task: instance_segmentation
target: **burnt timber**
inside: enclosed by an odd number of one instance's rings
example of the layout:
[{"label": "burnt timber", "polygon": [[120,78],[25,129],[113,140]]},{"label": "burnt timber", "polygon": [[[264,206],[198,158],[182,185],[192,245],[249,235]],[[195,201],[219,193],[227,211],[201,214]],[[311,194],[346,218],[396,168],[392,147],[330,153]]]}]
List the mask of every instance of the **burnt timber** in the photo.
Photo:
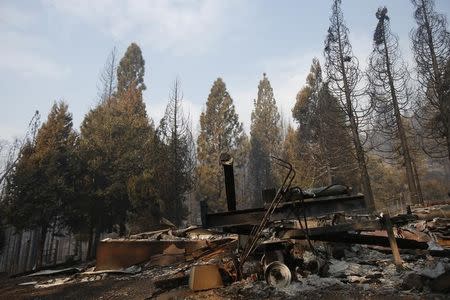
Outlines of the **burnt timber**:
[{"label": "burnt timber", "polygon": [[[305,213],[307,217],[315,217],[342,212],[364,213],[366,208],[363,194],[347,195],[328,196],[317,198],[305,199],[302,201],[281,202],[276,208],[270,218],[271,221],[287,220],[296,218],[296,211],[301,211],[301,214]],[[203,227],[208,228],[218,227],[223,228],[234,227],[246,225],[258,225],[266,212],[266,208],[256,208],[208,214],[204,212],[202,221]]]}]

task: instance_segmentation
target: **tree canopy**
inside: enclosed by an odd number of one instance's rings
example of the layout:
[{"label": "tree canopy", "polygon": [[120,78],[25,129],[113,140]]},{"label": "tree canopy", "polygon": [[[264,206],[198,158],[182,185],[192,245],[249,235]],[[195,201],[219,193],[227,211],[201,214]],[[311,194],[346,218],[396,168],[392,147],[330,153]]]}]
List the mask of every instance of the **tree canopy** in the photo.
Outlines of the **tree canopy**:
[{"label": "tree canopy", "polygon": [[221,153],[229,152],[238,162],[240,159],[239,155],[245,142],[246,136],[243,131],[243,126],[240,122],[234,106],[233,101],[226,88],[224,81],[219,77],[213,84],[210,93],[206,102],[206,109],[200,114],[200,130],[197,142],[197,167],[198,193],[208,201],[209,207],[213,210],[225,209],[225,194],[222,171],[219,158]]}]

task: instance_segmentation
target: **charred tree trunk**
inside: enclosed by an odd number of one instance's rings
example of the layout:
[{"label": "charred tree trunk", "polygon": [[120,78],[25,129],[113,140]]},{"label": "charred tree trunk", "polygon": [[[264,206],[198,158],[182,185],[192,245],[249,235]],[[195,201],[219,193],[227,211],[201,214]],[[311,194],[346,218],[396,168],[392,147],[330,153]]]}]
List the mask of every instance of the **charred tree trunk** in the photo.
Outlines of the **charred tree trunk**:
[{"label": "charred tree trunk", "polygon": [[94,235],[94,229],[92,226],[89,230],[88,240],[88,244],[87,251],[86,259],[89,260],[92,258],[92,247]]},{"label": "charred tree trunk", "polygon": [[23,266],[23,271],[27,271],[29,266],[28,261],[30,256],[31,248],[31,237],[32,233],[31,231],[29,239],[27,241],[25,249],[25,256]]},{"label": "charred tree trunk", "polygon": [[38,268],[42,267],[43,263],[43,255],[46,238],[48,227],[49,226],[42,226],[41,229],[39,237],[39,239],[37,251],[37,257],[36,264],[37,268]]},{"label": "charred tree trunk", "polygon": [[[438,128],[443,131],[438,138],[444,138],[444,147],[447,151],[447,156],[450,162],[450,104],[448,99],[445,99],[448,92],[448,83],[445,78],[448,71],[440,69],[440,64],[449,64],[449,57],[448,46],[450,41],[447,29],[447,22],[445,17],[440,18],[433,10],[433,1],[420,0],[422,1],[413,1],[416,8],[415,18],[419,26],[413,35],[413,47],[415,51],[417,65],[422,70],[419,75],[423,75],[422,85],[428,92],[429,88],[432,92],[425,96],[428,101],[427,105],[431,105],[438,110],[443,123],[443,128]],[[424,35],[419,34],[421,31],[421,27],[426,30],[422,32]],[[436,130],[433,124],[431,130]]]},{"label": "charred tree trunk", "polygon": [[14,256],[15,254],[14,265],[14,272],[16,273],[20,272],[20,262],[22,246],[22,242],[23,232],[21,231],[19,235],[17,236],[15,250]]},{"label": "charred tree trunk", "polygon": [[97,249],[101,234],[101,230],[98,228],[96,228],[95,233],[91,254],[91,258],[94,259],[96,258],[96,253]]},{"label": "charred tree trunk", "polygon": [[13,274],[14,274],[15,269],[14,267],[16,251],[17,238],[17,234],[15,233],[14,232],[13,238],[11,254],[10,256],[9,263],[8,273]]},{"label": "charred tree trunk", "polygon": [[412,166],[412,161],[409,148],[405,131],[402,120],[393,78],[391,67],[390,59],[388,51],[388,46],[386,40],[384,29],[383,28],[383,33],[384,53],[385,57],[386,69],[393,105],[395,118],[398,132],[400,140],[406,173],[409,191],[411,195],[411,200],[413,204],[420,204],[414,177],[414,174]]},{"label": "charred tree trunk", "polygon": [[52,257],[54,247],[54,243],[55,229],[55,222],[51,231],[51,233],[50,240],[46,258],[48,260],[45,262],[50,263],[52,263],[53,255]]},{"label": "charred tree trunk", "polygon": [[33,269],[36,267],[37,261],[37,253],[39,241],[39,235],[40,229],[33,229],[31,237],[31,243],[30,258],[29,269]]},{"label": "charred tree trunk", "polygon": [[414,173],[415,181],[418,194],[419,200],[422,205],[424,205],[424,200],[421,186],[419,176],[417,169],[416,164],[414,160],[412,160],[412,165]]},{"label": "charred tree trunk", "polygon": [[[352,134],[352,138],[354,145],[359,169],[363,187],[365,198],[366,204],[369,211],[375,211],[375,203],[374,199],[371,185],[366,163],[365,153],[360,139],[358,125],[352,105],[350,89],[347,78],[346,69],[344,63],[343,51],[342,46],[340,29],[338,27],[339,62],[342,73],[346,106],[347,114],[350,122],[350,126]],[[340,23],[339,19],[337,23]]]}]

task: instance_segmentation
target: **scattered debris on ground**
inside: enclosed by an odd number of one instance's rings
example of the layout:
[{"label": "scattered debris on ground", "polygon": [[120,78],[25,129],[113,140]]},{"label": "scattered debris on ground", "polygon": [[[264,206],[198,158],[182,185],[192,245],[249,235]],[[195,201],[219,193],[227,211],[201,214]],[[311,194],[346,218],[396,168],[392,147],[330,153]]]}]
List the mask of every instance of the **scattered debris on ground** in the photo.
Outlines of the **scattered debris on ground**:
[{"label": "scattered debris on ground", "polygon": [[228,212],[209,213],[206,202],[201,203],[202,227],[177,228],[167,220],[153,231],[131,235],[127,238],[109,238],[100,242],[97,248],[95,267],[89,265],[57,270],[42,270],[24,277],[18,277],[4,289],[0,282],[1,297],[14,298],[41,298],[56,299],[63,298],[146,299],[151,298],[168,299],[185,298],[208,299],[296,299],[300,297],[313,299],[358,298],[376,298],[407,299],[418,298],[445,299],[450,291],[450,204],[408,208],[407,213],[391,217],[388,213],[377,215],[367,214],[363,194],[353,194],[350,188],[338,184],[306,191],[290,187],[296,172],[288,162],[275,158],[277,164],[288,170],[283,185],[273,194],[271,190],[266,193],[264,207],[240,210],[236,210],[232,162],[227,155],[221,159],[224,168]]},{"label": "scattered debris on ground", "polygon": [[[14,279],[16,287],[9,295],[7,290],[0,298],[14,296],[20,300],[20,295],[46,295],[52,300],[52,291],[78,289],[72,295],[83,295],[83,289],[95,285],[121,285],[125,291],[115,293],[122,298],[152,298],[167,299],[176,298],[201,299],[270,298],[274,299],[321,298],[330,299],[336,295],[348,298],[363,298],[379,297],[396,299],[426,298],[445,299],[450,291],[450,259],[448,253],[449,225],[448,206],[433,208],[421,209],[421,213],[407,217],[401,215],[392,217],[396,238],[427,244],[427,249],[400,248],[401,264],[396,265],[389,245],[385,246],[314,240],[313,234],[310,242],[301,237],[285,239],[279,238],[280,228],[286,229],[288,222],[275,222],[263,231],[264,240],[242,266],[238,266],[239,249],[238,235],[219,232],[202,228],[192,227],[182,230],[170,229],[134,235],[128,239],[109,239],[101,242],[98,259],[95,268],[88,265],[56,270],[44,270]],[[361,216],[349,215],[340,219],[346,224],[362,223]],[[327,225],[330,220],[315,220],[316,227],[310,228],[311,232]],[[353,233],[371,236],[383,236],[381,230]],[[147,285],[139,292],[124,288],[129,285],[136,286]],[[436,216],[435,210],[443,212],[440,218]],[[120,253],[128,254],[132,259],[126,259]],[[128,266],[137,259],[142,260]],[[341,232],[333,232],[339,236]],[[428,218],[418,216],[433,216]]]}]

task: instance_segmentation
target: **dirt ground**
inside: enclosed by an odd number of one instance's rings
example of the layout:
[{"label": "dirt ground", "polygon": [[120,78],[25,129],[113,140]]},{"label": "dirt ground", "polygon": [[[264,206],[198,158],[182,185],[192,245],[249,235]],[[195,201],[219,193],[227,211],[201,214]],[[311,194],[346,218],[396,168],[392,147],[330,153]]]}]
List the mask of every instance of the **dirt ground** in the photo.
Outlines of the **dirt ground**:
[{"label": "dirt ground", "polygon": [[26,286],[19,286],[18,283],[33,281],[40,278],[20,277],[22,278],[4,279],[0,280],[0,299],[12,299],[16,300],[23,299],[110,299],[146,299],[152,296],[154,288],[151,282],[148,278],[135,278],[132,280],[118,280],[114,278],[107,278],[97,281],[64,284],[46,288],[36,288],[32,285]]},{"label": "dirt ground", "polygon": [[200,299],[334,299],[441,299],[450,299],[450,295],[422,293],[414,291],[396,291],[382,288],[375,289],[360,285],[351,284],[330,286],[326,288],[312,288],[306,289],[296,282],[286,289],[276,289],[261,281],[253,282],[239,282],[219,289],[197,292],[192,292],[186,285],[167,291],[162,291],[155,288],[151,278],[145,277],[123,278],[112,276],[96,281],[64,284],[45,288],[36,288],[32,285],[22,286],[17,284],[37,280],[42,280],[42,278],[21,277],[17,278],[1,278],[0,283],[0,299],[74,299],[78,300],[83,299]]}]

